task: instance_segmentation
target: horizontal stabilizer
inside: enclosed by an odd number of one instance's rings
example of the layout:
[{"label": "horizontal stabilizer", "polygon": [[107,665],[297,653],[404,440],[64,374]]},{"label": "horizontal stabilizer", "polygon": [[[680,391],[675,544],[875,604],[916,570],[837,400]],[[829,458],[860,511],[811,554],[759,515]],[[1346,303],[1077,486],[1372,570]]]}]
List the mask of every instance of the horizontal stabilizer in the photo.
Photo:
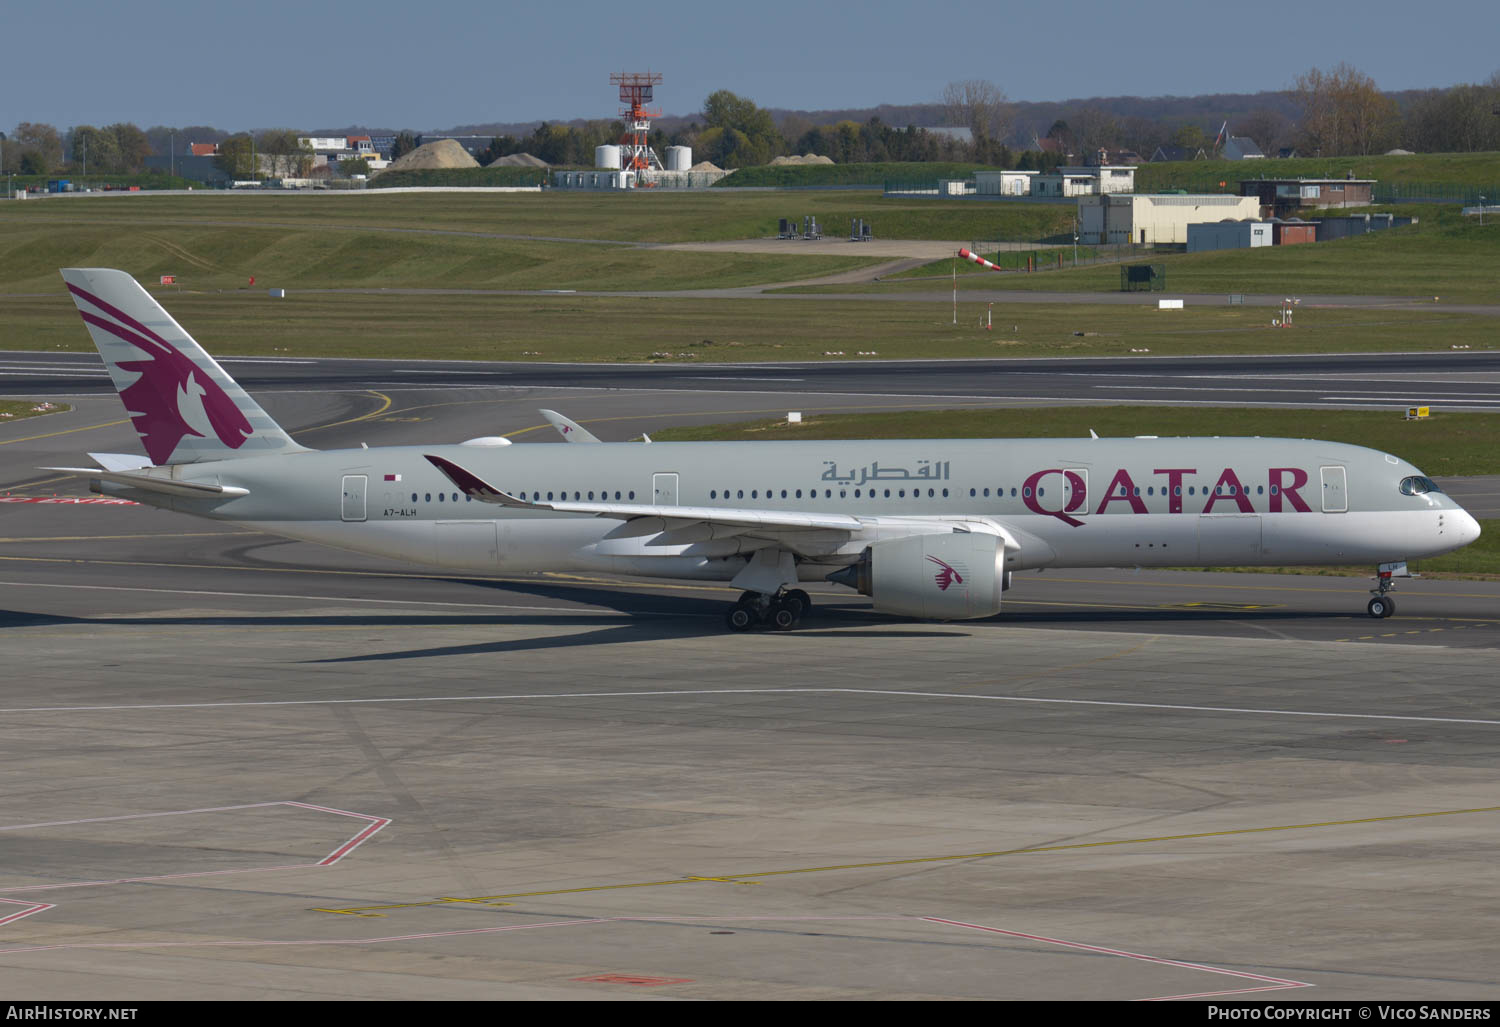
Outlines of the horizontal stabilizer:
[{"label": "horizontal stabilizer", "polygon": [[169,479],[153,475],[85,468],[49,467],[39,469],[62,473],[86,479],[108,481],[112,483],[162,494],[195,498],[233,498],[248,495],[250,490],[240,487]]},{"label": "horizontal stabilizer", "polygon": [[107,471],[132,471],[152,466],[150,458],[135,454],[89,453],[88,455]]}]

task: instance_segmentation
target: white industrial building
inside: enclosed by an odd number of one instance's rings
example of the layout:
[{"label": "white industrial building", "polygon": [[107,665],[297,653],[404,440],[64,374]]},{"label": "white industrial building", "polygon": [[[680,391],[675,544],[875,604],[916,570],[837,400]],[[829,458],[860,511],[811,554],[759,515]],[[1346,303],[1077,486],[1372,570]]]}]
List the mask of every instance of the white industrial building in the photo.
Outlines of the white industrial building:
[{"label": "white industrial building", "polygon": [[1133,243],[1138,245],[1187,244],[1187,229],[1190,224],[1222,221],[1226,219],[1258,219],[1260,214],[1258,198],[1215,194],[1205,195],[1171,194],[1079,196],[1078,203],[1081,242],[1091,245]]},{"label": "white industrial building", "polygon": [[1031,196],[1069,197],[1133,192],[1135,167],[1130,165],[1102,165],[1104,166],[1060,167],[1052,172],[1037,174],[1032,181]]},{"label": "white industrial building", "polygon": [[1273,245],[1272,222],[1225,220],[1219,222],[1189,223],[1187,231],[1187,253],[1227,249],[1266,247]]},{"label": "white industrial building", "polygon": [[993,195],[1022,196],[1031,195],[1033,180],[1040,172],[1034,171],[1002,170],[978,171],[974,173],[975,191],[978,195]]}]

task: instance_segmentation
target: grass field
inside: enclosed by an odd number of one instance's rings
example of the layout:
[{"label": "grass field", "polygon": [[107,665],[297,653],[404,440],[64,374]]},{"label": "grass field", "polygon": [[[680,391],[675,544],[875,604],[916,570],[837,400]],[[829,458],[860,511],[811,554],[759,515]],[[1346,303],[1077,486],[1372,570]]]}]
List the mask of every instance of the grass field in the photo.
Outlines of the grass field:
[{"label": "grass field", "polygon": [[[1445,350],[1456,343],[1478,349],[1496,345],[1496,319],[1471,315],[1362,310],[1300,310],[1295,330],[1270,329],[1271,311],[1259,308],[1197,307],[1163,313],[1152,308],[1037,304],[997,308],[995,331],[978,328],[984,304],[960,304],[960,325],[954,327],[947,295],[932,303],[678,299],[658,300],[629,297],[298,293],[274,301],[258,289],[214,292],[155,290],[168,310],[213,354],[244,356],[278,354],[446,359],[594,361],[694,360],[702,362],[855,359],[873,350],[880,358],[970,358],[1030,356],[1148,356],[1239,353]],[[92,346],[68,297],[54,292],[43,296],[0,296],[0,317],[7,349],[88,351]]]},{"label": "grass field", "polygon": [[[1168,293],[1227,293],[1302,295],[1367,294],[1432,298],[1481,303],[1500,303],[1500,218],[1488,219],[1482,227],[1475,218],[1462,216],[1456,206],[1429,205],[1400,208],[1405,213],[1417,212],[1419,224],[1327,243],[1189,254],[1142,253],[1132,261],[1165,264]],[[1118,292],[1120,266],[1111,264],[1067,268],[1070,250],[1064,254],[1065,268],[1036,273],[959,272],[959,289]],[[877,284],[857,287],[859,291],[921,290],[934,288],[933,280],[921,281],[922,275],[945,277],[951,273],[952,261],[940,260]],[[857,291],[850,287],[802,287],[799,291]]]},{"label": "grass field", "polygon": [[[137,275],[213,352],[497,359],[734,361],[839,357],[923,357],[1154,355],[1494,348],[1498,339],[1493,318],[1433,312],[1301,308],[1294,331],[1274,331],[1264,308],[1193,308],[1164,314],[1148,307],[1029,304],[997,310],[995,332],[976,331],[984,303],[961,302],[955,326],[945,279],[830,287],[836,291],[923,291],[938,294],[931,302],[876,303],[845,301],[442,294],[436,290],[672,290],[788,282],[870,265],[879,258],[808,255],[789,242],[787,252],[711,255],[595,242],[502,238],[505,233],[626,237],[636,228],[664,239],[750,232],[784,205],[876,199],[849,193],[794,194],[720,192],[679,195],[503,194],[133,197],[27,201],[0,208],[0,305],[6,349],[80,349],[89,346],[55,271],[67,265],[119,266]],[[1448,299],[1500,299],[1495,257],[1500,254],[1500,226],[1480,226],[1436,207],[1422,225],[1333,244],[1167,258],[1172,289],[1291,294],[1408,287],[1415,281]],[[916,234],[954,233],[977,211],[1046,219],[1066,207],[902,201],[889,207]],[[1119,272],[1114,266],[1030,275],[984,272],[962,278],[963,288],[1116,289]],[[175,288],[152,285],[162,273],[180,276]],[[268,286],[289,289],[286,300],[267,299]],[[330,289],[370,290],[369,294],[318,293]]]},{"label": "grass field", "polygon": [[832,190],[807,193],[748,192],[739,190],[611,193],[553,190],[542,193],[484,193],[388,194],[374,191],[245,195],[211,191],[191,196],[131,196],[32,200],[0,207],[0,227],[75,225],[164,230],[177,225],[280,226],[303,228],[406,229],[505,234],[549,238],[672,243],[775,237],[779,219],[815,215],[831,239],[847,232],[852,216],[868,219],[878,238],[959,240],[1039,237],[1072,228],[1072,204],[938,203],[920,199],[887,199],[876,193]]},{"label": "grass field", "polygon": [[252,275],[258,288],[443,288],[643,290],[741,286],[802,279],[878,263],[871,257],[788,254],[717,254],[711,259],[695,253],[626,247],[395,232],[355,228],[324,230],[316,227],[182,224],[80,224],[66,221],[42,224],[8,224],[0,236],[0,293],[61,291],[57,267],[102,266],[123,268],[150,285],[166,274],[176,275],[180,286],[199,291],[245,288]]}]

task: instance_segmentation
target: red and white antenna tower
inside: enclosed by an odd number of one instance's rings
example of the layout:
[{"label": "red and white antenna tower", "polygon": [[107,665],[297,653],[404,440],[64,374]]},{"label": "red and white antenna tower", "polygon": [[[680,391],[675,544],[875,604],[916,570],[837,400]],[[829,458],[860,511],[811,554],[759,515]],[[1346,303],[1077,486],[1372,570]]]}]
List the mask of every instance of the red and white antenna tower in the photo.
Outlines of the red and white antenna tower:
[{"label": "red and white antenna tower", "polygon": [[619,87],[619,98],[622,105],[621,115],[627,119],[627,130],[620,140],[622,161],[622,169],[638,171],[663,170],[663,165],[648,143],[650,119],[661,115],[661,110],[648,110],[647,105],[653,101],[654,86],[662,82],[661,73],[611,73],[610,80]]}]

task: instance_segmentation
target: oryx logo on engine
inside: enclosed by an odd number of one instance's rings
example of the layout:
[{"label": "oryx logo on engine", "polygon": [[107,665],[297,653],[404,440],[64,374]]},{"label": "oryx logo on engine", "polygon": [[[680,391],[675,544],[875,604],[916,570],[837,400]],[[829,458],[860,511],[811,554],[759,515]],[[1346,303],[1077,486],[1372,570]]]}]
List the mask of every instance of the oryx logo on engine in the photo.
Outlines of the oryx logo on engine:
[{"label": "oryx logo on engine", "polygon": [[936,557],[930,555],[925,558],[938,565],[941,569],[934,577],[935,582],[940,591],[946,592],[954,583],[962,584],[964,579],[961,573],[951,565]]}]

